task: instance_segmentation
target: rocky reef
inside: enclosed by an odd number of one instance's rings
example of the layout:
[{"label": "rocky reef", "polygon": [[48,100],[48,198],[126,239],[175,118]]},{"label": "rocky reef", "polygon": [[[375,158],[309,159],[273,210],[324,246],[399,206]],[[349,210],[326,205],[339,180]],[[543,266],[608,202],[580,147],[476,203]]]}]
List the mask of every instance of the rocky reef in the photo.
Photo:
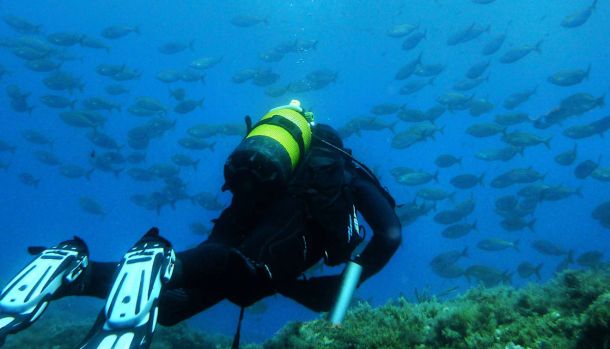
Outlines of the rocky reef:
[{"label": "rocky reef", "polygon": [[432,299],[419,303],[411,303],[402,298],[375,309],[362,302],[350,312],[341,327],[334,327],[322,319],[305,323],[291,323],[273,338],[263,345],[264,349],[310,349],[319,348],[342,349],[455,348],[533,348],[540,349],[572,348],[603,349],[610,348],[610,267],[593,270],[564,271],[547,284],[534,284],[521,289],[506,287],[487,288],[479,287],[471,289],[457,298],[442,302]]},{"label": "rocky reef", "polygon": [[[434,297],[415,303],[400,298],[375,309],[367,303],[360,303],[351,310],[341,326],[335,328],[322,318],[309,322],[296,322],[288,324],[275,336],[261,345],[243,344],[241,349],[370,349],[437,348],[489,348],[508,349],[525,348],[540,349],[571,348],[610,349],[610,266],[592,270],[571,270],[562,272],[546,284],[533,284],[520,289],[504,286],[492,288],[476,287],[451,300],[439,301]],[[74,348],[89,329],[93,319],[80,319],[71,312],[56,311],[48,314],[29,329],[7,339],[4,349],[42,348],[49,349]],[[207,335],[182,324],[171,328],[160,327],[155,336],[151,349],[176,349],[181,348],[216,349],[230,349],[231,338]]]}]

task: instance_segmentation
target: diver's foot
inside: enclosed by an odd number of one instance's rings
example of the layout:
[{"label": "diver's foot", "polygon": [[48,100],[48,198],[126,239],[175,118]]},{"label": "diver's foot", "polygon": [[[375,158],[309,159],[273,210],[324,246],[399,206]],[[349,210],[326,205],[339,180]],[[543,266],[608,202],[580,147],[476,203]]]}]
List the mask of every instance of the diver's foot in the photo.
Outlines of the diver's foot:
[{"label": "diver's foot", "polygon": [[42,248],[36,258],[20,271],[3,290],[0,296],[0,347],[4,342],[6,336],[17,332],[26,328],[39,318],[46,308],[51,300],[57,298],[58,294],[77,281],[88,265],[88,249],[83,240],[76,237],[72,240],[65,241],[52,248]]},{"label": "diver's foot", "polygon": [[132,247],[123,258],[118,267],[114,282],[105,306],[88,336],[78,348],[84,349],[103,348],[132,349],[149,348],[156,325],[159,297],[164,285],[170,280],[173,270],[176,257],[170,243],[166,240],[159,236],[157,228],[153,228]]}]

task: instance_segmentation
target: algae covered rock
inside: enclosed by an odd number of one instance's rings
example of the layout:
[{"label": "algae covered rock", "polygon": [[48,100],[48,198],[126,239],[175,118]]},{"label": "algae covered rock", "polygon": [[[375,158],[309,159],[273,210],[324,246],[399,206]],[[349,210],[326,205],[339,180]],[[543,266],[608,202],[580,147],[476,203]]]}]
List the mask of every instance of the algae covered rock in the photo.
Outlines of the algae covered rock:
[{"label": "algae covered rock", "polygon": [[440,302],[433,298],[417,304],[411,303],[402,298],[375,309],[362,302],[350,312],[341,326],[335,328],[322,319],[304,323],[291,323],[263,345],[264,349],[303,349],[318,348],[341,349],[462,348],[492,348],[496,349],[517,348],[545,349],[550,348],[610,348],[610,269],[606,267],[594,270],[564,271],[546,285],[532,284],[521,289],[506,287],[487,288],[477,287],[452,300]]},{"label": "algae covered rock", "polygon": [[595,300],[589,307],[584,314],[583,329],[579,343],[580,348],[593,348],[605,349],[610,347],[610,292],[606,292]]}]

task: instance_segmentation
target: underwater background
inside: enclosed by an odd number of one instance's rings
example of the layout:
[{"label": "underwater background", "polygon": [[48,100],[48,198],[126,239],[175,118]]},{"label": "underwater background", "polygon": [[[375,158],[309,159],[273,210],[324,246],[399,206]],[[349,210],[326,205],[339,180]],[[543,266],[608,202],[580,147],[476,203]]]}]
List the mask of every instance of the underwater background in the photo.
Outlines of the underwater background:
[{"label": "underwater background", "polygon": [[[230,194],[221,192],[224,160],[243,137],[243,115],[251,115],[255,121],[271,108],[296,98],[316,114],[316,121],[339,128],[355,157],[372,167],[397,200],[404,225],[402,246],[385,269],[358,289],[356,297],[378,307],[401,295],[413,301],[432,295],[449,299],[482,282],[488,286],[549,281],[559,269],[595,267],[607,262],[610,222],[610,143],[604,134],[610,127],[609,110],[602,100],[609,89],[610,5],[605,1],[484,1],[480,0],[394,1],[4,1],[0,2],[0,83],[5,93],[0,94],[0,226],[0,281],[4,285],[31,259],[26,250],[29,245],[52,245],[75,234],[87,241],[92,260],[117,261],[150,226],[157,226],[179,251],[205,240],[205,229],[230,201]],[[310,321],[320,316],[278,295],[247,311],[242,332],[244,342],[264,342],[290,321]],[[187,321],[192,326],[209,333],[232,335],[240,310],[227,301]],[[74,300],[57,304],[93,324],[102,300]],[[178,176],[187,186],[179,193],[166,182]],[[509,102],[517,94],[529,96],[513,107]],[[48,95],[66,97],[69,103],[60,108],[61,99],[48,100]],[[325,268],[311,274],[341,272]],[[199,165],[183,165],[191,159]]]}]

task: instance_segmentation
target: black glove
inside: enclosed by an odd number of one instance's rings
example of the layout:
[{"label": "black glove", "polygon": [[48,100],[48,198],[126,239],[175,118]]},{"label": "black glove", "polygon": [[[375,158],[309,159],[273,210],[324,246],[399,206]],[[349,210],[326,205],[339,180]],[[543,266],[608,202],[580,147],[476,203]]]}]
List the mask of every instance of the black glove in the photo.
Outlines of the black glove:
[{"label": "black glove", "polygon": [[312,310],[318,312],[329,312],[333,306],[340,288],[342,279],[342,275],[327,276],[315,277],[306,280],[292,280],[282,284],[278,288],[280,294],[292,299]]}]

